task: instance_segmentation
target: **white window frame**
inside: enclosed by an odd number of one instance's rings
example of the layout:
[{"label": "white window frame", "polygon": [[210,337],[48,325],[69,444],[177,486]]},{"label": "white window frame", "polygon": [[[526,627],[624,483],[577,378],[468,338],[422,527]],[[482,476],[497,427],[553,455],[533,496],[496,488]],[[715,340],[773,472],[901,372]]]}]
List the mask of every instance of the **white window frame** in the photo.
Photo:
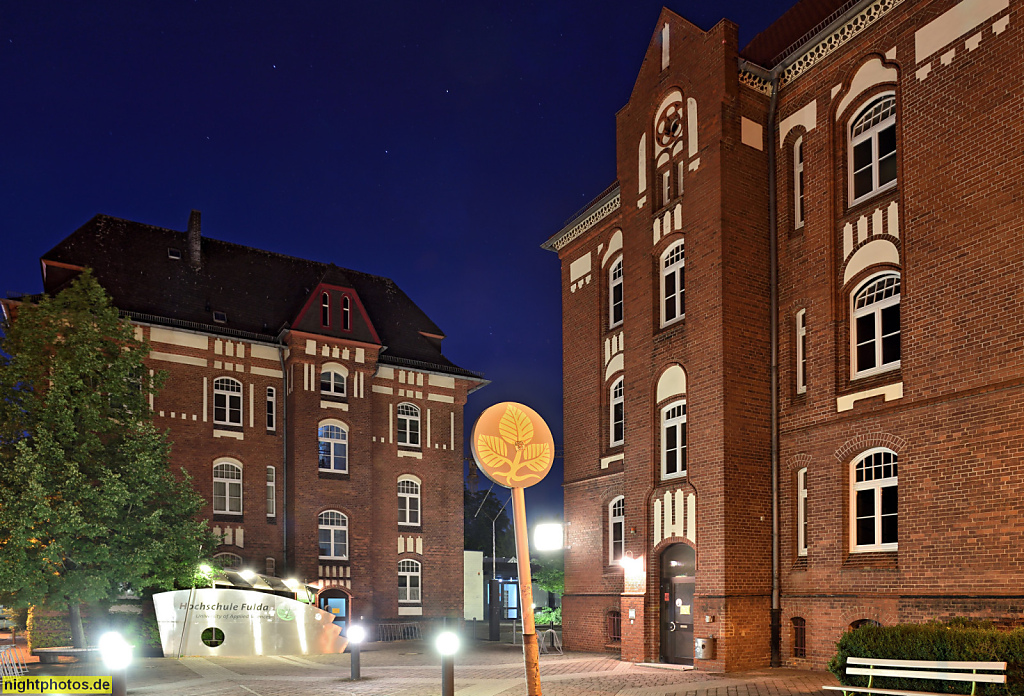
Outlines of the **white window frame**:
[{"label": "white window frame", "polygon": [[[242,426],[243,420],[242,401],[243,387],[241,382],[229,377],[218,377],[213,381],[214,404],[214,424],[237,426]],[[218,411],[223,411],[223,417],[218,419]]]},{"label": "white window frame", "polygon": [[267,496],[266,501],[267,511],[266,513],[267,517],[276,517],[276,470],[274,466],[266,466],[267,484]]},{"label": "white window frame", "polygon": [[321,394],[332,396],[347,397],[347,376],[343,373],[335,369],[328,369],[326,368],[321,371],[320,380],[320,388]]},{"label": "white window frame", "polygon": [[[348,460],[348,428],[344,423],[334,420],[325,420],[318,423],[318,467],[320,471],[339,473],[349,473]],[[329,466],[323,465],[326,460]]]},{"label": "white window frame", "polygon": [[[614,447],[621,446],[624,442],[624,377],[620,375],[617,379],[614,380],[609,390],[609,446]],[[616,434],[616,425],[618,425],[620,432]]]},{"label": "white window frame", "polygon": [[328,292],[323,292],[321,299],[321,321],[322,327],[330,327],[330,296]]},{"label": "white window frame", "polygon": [[[886,448],[873,448],[860,453],[850,465],[850,549],[852,553],[898,551],[898,453]],[[874,544],[858,544],[857,531],[858,514],[857,501],[859,492],[872,492],[874,528]],[[895,517],[897,525],[897,542],[882,543],[882,522],[884,517]],[[889,515],[883,514],[882,509],[883,490],[894,488],[897,499],[897,511]],[[857,481],[857,474],[862,462],[865,466],[865,474],[871,476],[870,480]],[[891,462],[884,462],[887,456],[891,457]],[[871,465],[866,464],[871,457]],[[887,471],[892,475],[886,476]]]},{"label": "white window frame", "polygon": [[[659,261],[660,273],[660,285],[659,292],[660,296],[661,326],[664,327],[685,319],[685,248],[683,240],[678,240],[667,248],[662,254]],[[675,315],[669,319],[668,315],[668,304],[670,299],[673,300]],[[675,288],[670,297],[667,289],[667,280],[671,276]],[[679,251],[677,258],[671,259],[677,254],[673,253],[678,249]]]},{"label": "white window frame", "polygon": [[[879,134],[891,126],[895,127],[896,119],[895,93],[890,91],[875,96],[850,119],[848,129],[848,184],[850,207],[870,198],[897,185],[898,177],[898,142],[892,156],[897,158],[897,177],[882,185],[879,185]],[[855,198],[855,175],[854,148],[866,140],[871,142],[872,188],[860,196]],[[892,111],[886,118],[854,136],[854,130],[860,121],[876,104],[890,98],[894,101]]]},{"label": "white window frame", "polygon": [[806,375],[806,350],[807,346],[806,329],[806,309],[801,309],[796,313],[795,320],[795,358],[796,394],[803,394],[807,392]]},{"label": "white window frame", "polygon": [[348,295],[344,294],[342,300],[342,329],[345,331],[351,331],[351,301]]},{"label": "white window frame", "polygon": [[806,557],[808,552],[807,527],[808,523],[807,512],[808,489],[807,486],[807,475],[808,469],[805,467],[797,471],[797,552],[799,557]]},{"label": "white window frame", "polygon": [[[397,488],[398,496],[398,525],[403,526],[420,527],[422,523],[422,484],[419,478],[411,475],[403,475],[398,478]],[[415,489],[411,490],[412,485]],[[415,521],[413,518],[415,512]]]},{"label": "white window frame", "polygon": [[611,501],[608,506],[608,514],[609,564],[614,565],[623,557],[625,549],[625,535],[624,496],[618,496]]},{"label": "white window frame", "polygon": [[[334,509],[321,512],[318,517],[318,542],[319,558],[325,560],[347,560],[349,556],[348,531],[348,516]],[[329,538],[326,542],[330,547],[327,554],[323,553],[324,532],[328,533]],[[339,544],[341,548],[342,554],[337,554]]]},{"label": "white window frame", "polygon": [[[609,270],[609,329],[622,325],[624,317],[624,306],[623,261],[621,254],[612,264]],[[618,299],[616,302],[616,290],[618,293]],[[618,316],[616,319],[616,309],[618,309]]]},{"label": "white window frame", "polygon": [[269,431],[276,431],[276,389],[273,387],[267,387],[266,396],[266,429]]},{"label": "white window frame", "polygon": [[[685,398],[669,403],[661,409],[661,480],[686,477],[687,473],[686,442],[686,425],[687,419]],[[671,429],[676,430],[677,471],[671,473],[667,472],[668,458],[668,436]],[[681,413],[673,414],[670,418],[669,413],[681,407]]]},{"label": "white window frame", "polygon": [[[243,471],[242,466],[239,462],[230,460],[216,460],[213,467],[213,495],[212,508],[214,514],[231,515],[243,515]],[[237,504],[237,509],[232,511],[233,503]]]},{"label": "white window frame", "polygon": [[398,600],[400,604],[422,604],[422,564],[418,561],[411,559],[401,559],[398,564],[398,578],[399,582],[398,593]]},{"label": "white window frame", "polygon": [[418,406],[407,402],[399,403],[396,409],[396,440],[399,446],[421,448],[420,410]]},{"label": "white window frame", "polygon": [[793,148],[794,170],[794,224],[797,229],[803,228],[804,224],[805,199],[804,190],[804,166],[803,143],[803,137],[802,135],[795,140]]},{"label": "white window frame", "polygon": [[[887,336],[882,334],[882,312],[889,308],[900,305],[902,285],[900,273],[891,271],[873,275],[858,285],[850,295],[850,359],[851,379],[857,379],[898,369],[901,365],[902,351],[902,316],[898,331]],[[859,338],[857,328],[859,318],[873,315],[875,366],[858,371],[858,352]],[[895,278],[898,288],[897,293],[857,309],[858,298],[872,285],[887,278]],[[883,364],[883,339],[896,336],[900,346],[900,359]]]}]

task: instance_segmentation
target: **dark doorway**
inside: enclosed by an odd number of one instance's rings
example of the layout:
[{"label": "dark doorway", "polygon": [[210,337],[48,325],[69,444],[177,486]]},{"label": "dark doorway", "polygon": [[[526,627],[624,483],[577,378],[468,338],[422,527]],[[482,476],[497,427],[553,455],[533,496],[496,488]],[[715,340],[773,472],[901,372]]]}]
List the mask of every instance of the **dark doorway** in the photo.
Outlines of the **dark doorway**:
[{"label": "dark doorway", "polygon": [[696,571],[695,552],[689,545],[679,543],[670,546],[661,554],[661,656],[664,662],[693,666],[694,651],[693,632],[693,607],[695,575]]},{"label": "dark doorway", "polygon": [[350,609],[350,598],[348,594],[338,589],[331,588],[321,591],[318,597],[318,604],[319,608],[332,615],[333,622],[342,630],[342,634],[346,636],[346,630],[349,623]]}]

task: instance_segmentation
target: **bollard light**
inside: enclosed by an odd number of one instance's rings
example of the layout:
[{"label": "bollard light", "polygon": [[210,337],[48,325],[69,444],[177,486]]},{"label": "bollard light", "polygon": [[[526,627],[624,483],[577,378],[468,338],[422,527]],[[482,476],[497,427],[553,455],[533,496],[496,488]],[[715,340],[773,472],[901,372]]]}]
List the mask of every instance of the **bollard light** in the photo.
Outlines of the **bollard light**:
[{"label": "bollard light", "polygon": [[451,656],[458,652],[460,645],[460,640],[457,634],[450,631],[446,631],[439,634],[436,639],[435,645],[439,653],[444,656]]},{"label": "bollard light", "polygon": [[454,696],[454,655],[458,652],[460,645],[460,641],[459,637],[456,633],[449,631],[444,631],[437,636],[435,643],[437,649],[442,657],[441,661],[442,671],[442,683],[441,696]]},{"label": "bollard light", "polygon": [[351,674],[350,679],[354,681],[360,679],[360,644],[366,639],[366,632],[364,627],[354,624],[349,626],[347,633],[349,644],[351,668]]},{"label": "bollard light", "polygon": [[126,642],[121,634],[117,632],[107,632],[99,638],[98,646],[101,658],[105,666],[111,672],[113,696],[127,696],[127,682],[126,669],[132,661],[132,646]]}]

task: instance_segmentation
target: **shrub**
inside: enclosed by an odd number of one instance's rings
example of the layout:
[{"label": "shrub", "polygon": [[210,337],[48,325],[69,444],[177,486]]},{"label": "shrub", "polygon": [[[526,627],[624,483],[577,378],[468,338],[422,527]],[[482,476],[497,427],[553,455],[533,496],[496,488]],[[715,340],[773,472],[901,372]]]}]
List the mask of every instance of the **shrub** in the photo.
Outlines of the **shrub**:
[{"label": "shrub", "polygon": [[535,614],[535,625],[557,624],[561,624],[561,607],[553,609],[545,607],[536,611]]},{"label": "shrub", "polygon": [[[829,669],[844,685],[867,686],[868,676],[846,676],[846,660],[850,657],[936,661],[1001,661],[1007,663],[1007,684],[978,684],[976,694],[995,696],[1024,696],[1024,629],[1009,631],[995,630],[990,623],[966,619],[955,619],[947,624],[936,622],[887,626],[864,626],[844,634],[837,644],[837,651],[829,663]],[[944,693],[971,694],[971,682],[953,682],[885,677],[875,677],[872,687]]]}]

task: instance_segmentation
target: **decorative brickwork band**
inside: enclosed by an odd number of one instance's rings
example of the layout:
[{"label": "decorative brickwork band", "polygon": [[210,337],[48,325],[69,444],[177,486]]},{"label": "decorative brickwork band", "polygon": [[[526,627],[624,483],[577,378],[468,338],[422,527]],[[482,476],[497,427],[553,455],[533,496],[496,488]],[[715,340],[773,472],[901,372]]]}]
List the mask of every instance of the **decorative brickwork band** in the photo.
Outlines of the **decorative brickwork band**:
[{"label": "decorative brickwork band", "polygon": [[885,447],[899,454],[906,446],[906,442],[903,438],[887,433],[867,433],[852,438],[842,445],[833,455],[841,464],[847,461],[856,453],[875,447]]},{"label": "decorative brickwork band", "polygon": [[552,242],[552,246],[559,251],[572,241],[597,224],[620,207],[621,201],[621,196],[617,192],[615,196],[602,205],[570,229],[560,238],[556,241]]}]

